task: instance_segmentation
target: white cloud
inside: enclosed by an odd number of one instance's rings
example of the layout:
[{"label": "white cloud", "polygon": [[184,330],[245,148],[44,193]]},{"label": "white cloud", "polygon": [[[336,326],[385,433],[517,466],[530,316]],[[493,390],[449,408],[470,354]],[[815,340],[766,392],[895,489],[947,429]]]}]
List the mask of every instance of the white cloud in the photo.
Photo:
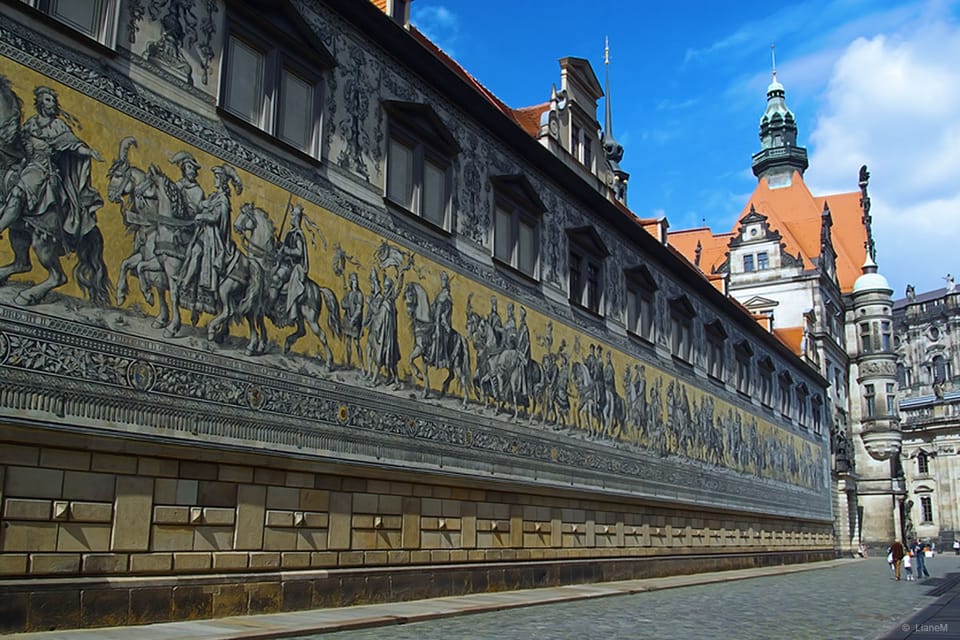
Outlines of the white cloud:
[{"label": "white cloud", "polygon": [[457,15],[444,6],[415,3],[411,3],[411,22],[431,41],[452,57],[456,58],[455,48],[460,34],[460,21]]},{"label": "white cloud", "polygon": [[835,63],[811,137],[810,169],[807,180],[815,194],[856,191],[857,171],[862,164],[870,166],[873,227],[881,270],[899,297],[908,281],[920,292],[943,286],[942,276],[949,271],[960,271],[956,255],[960,232],[960,70],[953,61],[960,59],[960,25],[937,13],[941,6],[933,3],[919,19],[903,25],[895,32],[853,41]]}]

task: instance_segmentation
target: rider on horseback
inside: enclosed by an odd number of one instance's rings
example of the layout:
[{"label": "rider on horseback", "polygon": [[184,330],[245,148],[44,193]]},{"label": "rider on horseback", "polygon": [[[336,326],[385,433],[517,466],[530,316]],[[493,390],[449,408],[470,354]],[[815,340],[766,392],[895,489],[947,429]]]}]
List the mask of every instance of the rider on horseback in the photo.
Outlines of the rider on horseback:
[{"label": "rider on horseback", "polygon": [[295,321],[299,302],[305,290],[305,282],[308,271],[308,254],[305,236],[302,229],[303,211],[302,205],[296,203],[290,211],[290,227],[278,249],[278,259],[272,277],[270,295],[270,307],[276,302],[284,288],[286,288],[285,312],[284,317],[291,322]]},{"label": "rider on horseback", "polygon": [[95,213],[104,203],[90,182],[90,160],[103,161],[102,156],[75,135],[70,125],[77,121],[61,109],[56,91],[48,87],[39,86],[34,89],[36,114],[23,123],[21,137],[26,155],[0,213],[0,234],[13,224],[29,215],[29,224],[35,231],[44,233],[60,242],[67,240],[69,245],[82,237],[96,225]]},{"label": "rider on horseback", "polygon": [[180,167],[182,177],[176,181],[176,185],[183,195],[185,204],[191,218],[196,215],[205,196],[202,187],[197,183],[197,178],[201,165],[188,151],[179,151],[170,159],[170,163]]},{"label": "rider on horseback", "polygon": [[227,164],[211,168],[215,178],[216,190],[208,197],[202,201],[195,219],[197,226],[188,250],[188,261],[178,286],[190,285],[196,277],[199,291],[194,304],[196,309],[203,293],[209,295],[213,301],[217,298],[216,293],[219,289],[220,277],[235,252],[235,246],[230,240],[231,182],[235,185],[238,194],[242,193],[242,182],[234,169]]}]

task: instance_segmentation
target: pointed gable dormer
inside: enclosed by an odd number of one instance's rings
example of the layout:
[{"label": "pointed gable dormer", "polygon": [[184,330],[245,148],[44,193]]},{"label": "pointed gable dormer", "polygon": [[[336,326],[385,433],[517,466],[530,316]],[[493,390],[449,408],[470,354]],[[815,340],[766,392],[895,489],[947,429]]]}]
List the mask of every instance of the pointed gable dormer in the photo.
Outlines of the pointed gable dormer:
[{"label": "pointed gable dormer", "polygon": [[827,201],[825,201],[823,212],[821,216],[820,251],[817,261],[817,268],[831,280],[837,283],[836,272],[836,253],[832,241],[832,228],[833,224],[832,217]]},{"label": "pointed gable dormer", "polygon": [[761,143],[761,151],[753,155],[752,164],[753,172],[758,179],[766,177],[770,188],[789,186],[792,182],[793,171],[797,171],[802,176],[808,165],[806,148],[797,147],[797,126],[795,116],[786,105],[784,86],[778,81],[774,56],[773,61],[773,79],[767,90],[767,107],[760,121],[759,135]]},{"label": "pointed gable dormer", "polygon": [[739,220],[739,230],[733,235],[728,244],[728,259],[721,269],[732,276],[750,276],[755,273],[764,278],[777,277],[776,272],[783,268],[803,268],[802,258],[790,255],[785,249],[781,233],[770,226],[767,216],[757,211],[752,202],[749,212]]}]

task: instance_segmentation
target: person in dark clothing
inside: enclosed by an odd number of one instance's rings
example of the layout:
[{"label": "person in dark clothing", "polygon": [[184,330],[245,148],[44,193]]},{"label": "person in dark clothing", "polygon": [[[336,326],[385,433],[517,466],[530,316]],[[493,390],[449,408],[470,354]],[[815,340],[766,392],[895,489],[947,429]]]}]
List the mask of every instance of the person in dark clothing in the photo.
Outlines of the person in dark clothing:
[{"label": "person in dark clothing", "polygon": [[925,564],[925,555],[924,546],[920,540],[916,539],[911,547],[916,561],[915,565],[916,569],[916,575],[918,580],[930,576]]},{"label": "person in dark clothing", "polygon": [[905,554],[904,546],[898,540],[894,540],[890,548],[893,561],[895,578],[898,582],[901,578],[901,571],[902,561]]}]

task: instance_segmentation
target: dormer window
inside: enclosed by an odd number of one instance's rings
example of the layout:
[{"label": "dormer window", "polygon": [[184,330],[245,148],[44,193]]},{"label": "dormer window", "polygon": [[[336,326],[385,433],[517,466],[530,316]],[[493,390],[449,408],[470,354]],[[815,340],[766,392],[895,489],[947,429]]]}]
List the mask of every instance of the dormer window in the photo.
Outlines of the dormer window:
[{"label": "dormer window", "polygon": [[439,118],[429,106],[415,103],[385,102],[384,107],[389,116],[389,129],[387,163],[386,197],[393,204],[443,230],[449,231],[452,227],[451,213],[452,165],[459,148]]},{"label": "dormer window", "polygon": [[45,14],[76,31],[108,47],[113,48],[115,41],[116,25],[118,14],[118,0],[23,0],[28,4]]},{"label": "dormer window", "polygon": [[538,278],[539,228],[544,206],[526,179],[521,176],[500,176],[491,178],[494,189],[494,204],[495,216],[493,246],[493,256],[496,262],[511,268],[531,278]]},{"label": "dormer window", "polygon": [[773,376],[774,368],[771,360],[767,357],[760,361],[758,369],[759,373],[760,387],[760,399],[762,404],[771,409],[773,405]]},{"label": "dormer window", "polygon": [[407,27],[409,24],[410,4],[410,0],[386,0],[388,5],[388,15],[396,22],[402,26]]},{"label": "dormer window", "polygon": [[753,353],[749,343],[742,341],[735,346],[736,372],[736,387],[738,392],[749,396],[751,383],[751,360]]},{"label": "dormer window", "polygon": [[226,114],[263,132],[290,147],[319,159],[323,92],[323,84],[316,68],[331,68],[334,62],[321,43],[310,34],[303,35],[297,27],[287,23],[281,14],[276,14],[276,24],[269,19],[246,14],[243,5],[231,6],[229,32],[226,38],[220,97],[220,106]]},{"label": "dormer window", "polygon": [[796,390],[797,414],[797,421],[800,426],[806,428],[807,426],[807,417],[809,392],[805,384],[801,383]]},{"label": "dormer window", "polygon": [[671,352],[674,357],[692,365],[693,339],[693,320],[696,314],[691,304],[685,296],[681,296],[670,301],[671,335]]},{"label": "dormer window", "polygon": [[569,293],[571,303],[598,315],[602,313],[604,273],[604,263],[609,253],[595,229],[591,226],[567,230],[569,249],[568,263],[569,267]]},{"label": "dormer window", "polygon": [[811,398],[811,414],[814,433],[818,435],[822,435],[823,413],[823,401],[820,395],[816,395]]},{"label": "dormer window", "polygon": [[780,411],[782,416],[788,419],[792,418],[792,397],[791,389],[792,383],[789,374],[784,372],[780,377],[779,383],[780,399]]},{"label": "dormer window", "polygon": [[626,286],[626,323],[628,332],[652,343],[655,339],[655,296],[658,288],[654,279],[646,267],[641,266],[625,272]]},{"label": "dormer window", "polygon": [[714,379],[722,382],[724,374],[725,352],[725,347],[727,335],[722,325],[718,320],[705,325],[707,357],[707,374]]}]

